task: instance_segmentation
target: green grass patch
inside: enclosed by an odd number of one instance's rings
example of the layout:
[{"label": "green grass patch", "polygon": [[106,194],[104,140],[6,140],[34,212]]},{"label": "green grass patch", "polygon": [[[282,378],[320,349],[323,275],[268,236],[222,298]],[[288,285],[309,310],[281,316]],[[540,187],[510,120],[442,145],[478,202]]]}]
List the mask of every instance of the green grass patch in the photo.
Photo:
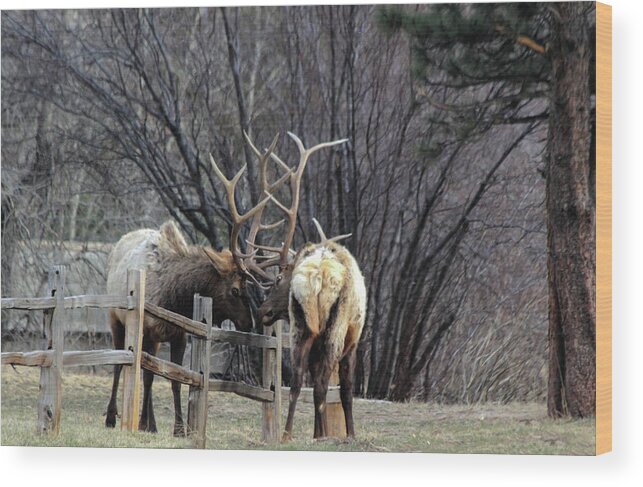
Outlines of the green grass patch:
[{"label": "green grass patch", "polygon": [[[546,414],[546,406],[541,403],[483,404],[471,406],[422,403],[396,403],[357,399],[353,405],[358,439],[349,441],[332,439],[313,441],[313,409],[311,404],[298,403],[293,442],[270,446],[261,441],[261,407],[259,403],[232,394],[210,393],[209,398],[207,449],[248,449],[342,451],[473,453],[591,455],[595,449],[595,423],[593,418],[580,420],[550,420]],[[0,440],[3,445],[144,448],[192,448],[192,440],[172,437],[173,411],[170,382],[156,377],[153,391],[158,434],[137,432],[130,433],[104,427],[104,415],[111,388],[111,376],[82,374],[68,368],[63,375],[63,402],[61,434],[55,438],[39,436],[35,431],[39,373],[37,368],[13,368],[2,366],[1,397],[2,410]],[[187,387],[182,387],[183,413],[187,414]]]}]

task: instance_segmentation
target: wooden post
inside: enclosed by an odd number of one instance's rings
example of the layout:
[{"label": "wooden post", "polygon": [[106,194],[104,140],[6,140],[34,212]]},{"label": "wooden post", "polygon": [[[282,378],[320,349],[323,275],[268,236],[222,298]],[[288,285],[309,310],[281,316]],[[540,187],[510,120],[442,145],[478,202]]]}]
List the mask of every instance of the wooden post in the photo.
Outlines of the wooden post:
[{"label": "wooden post", "polygon": [[274,415],[273,420],[275,436],[275,442],[279,442],[282,434],[282,397],[281,393],[282,381],[282,321],[277,321],[273,326],[275,330],[275,335],[277,339],[277,347],[275,353],[275,360],[273,376],[273,380],[275,396],[274,403]]},{"label": "wooden post", "polygon": [[121,422],[121,429],[129,431],[137,431],[139,422],[141,353],[142,349],[146,275],[144,270],[128,270],[127,285],[128,295],[133,297],[134,308],[127,311],[126,315],[124,349],[132,352],[134,357],[132,366],[123,366],[123,402]]},{"label": "wooden post", "polygon": [[[329,403],[327,402],[326,407],[327,423],[328,429],[327,434],[329,437],[342,438],[346,438],[346,425],[344,411],[341,402],[335,402]],[[337,385],[339,382],[338,368],[336,367],[331,376],[329,383],[329,385]]]},{"label": "wooden post", "polygon": [[281,431],[281,361],[282,346],[281,327],[281,322],[277,321],[272,327],[264,327],[264,334],[270,335],[274,328],[277,341],[277,349],[263,349],[263,362],[262,385],[264,388],[269,389],[273,386],[274,394],[274,398],[272,402],[266,402],[262,403],[262,440],[265,442],[279,442]]},{"label": "wooden post", "polygon": [[212,298],[202,297],[195,293],[194,297],[193,314],[193,321],[205,322],[207,328],[208,336],[204,338],[191,335],[191,358],[190,369],[201,374],[203,379],[202,386],[190,386],[188,400],[188,434],[194,436],[196,448],[205,448],[206,442],[206,430],[208,410],[208,391],[209,387],[211,338],[210,333],[212,325]]},{"label": "wooden post", "polygon": [[38,407],[37,431],[41,434],[57,435],[60,430],[60,426],[62,395],[62,378],[65,312],[64,307],[65,277],[65,268],[61,266],[53,266],[49,272],[48,281],[48,295],[55,298],[55,308],[45,311],[44,329],[47,342],[46,350],[53,350],[53,360],[50,366],[41,368]]}]

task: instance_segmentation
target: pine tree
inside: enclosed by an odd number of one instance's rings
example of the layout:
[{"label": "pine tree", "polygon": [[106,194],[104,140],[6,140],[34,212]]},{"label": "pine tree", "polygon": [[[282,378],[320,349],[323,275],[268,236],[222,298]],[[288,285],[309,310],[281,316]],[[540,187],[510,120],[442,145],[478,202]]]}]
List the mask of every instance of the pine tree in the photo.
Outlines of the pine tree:
[{"label": "pine tree", "polygon": [[[479,133],[499,124],[547,124],[548,133],[545,171],[548,226],[549,354],[548,411],[552,417],[567,415],[583,417],[595,414],[595,154],[594,149],[595,115],[592,98],[595,90],[595,5],[592,1],[571,3],[469,4],[438,4],[412,8],[397,6],[381,7],[378,12],[380,25],[390,32],[404,31],[410,37],[413,60],[413,73],[421,96],[429,88],[440,86],[458,95],[462,102],[446,106],[430,99],[434,105],[453,112],[452,123],[465,127],[475,121]],[[406,399],[411,390],[402,392],[398,399]],[[477,116],[484,105],[484,117]]]}]

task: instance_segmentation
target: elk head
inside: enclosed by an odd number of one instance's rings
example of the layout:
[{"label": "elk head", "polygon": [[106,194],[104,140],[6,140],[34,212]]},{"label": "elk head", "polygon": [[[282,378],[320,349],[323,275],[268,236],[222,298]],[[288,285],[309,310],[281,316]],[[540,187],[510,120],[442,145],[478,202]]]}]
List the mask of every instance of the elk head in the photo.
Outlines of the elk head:
[{"label": "elk head", "polygon": [[258,321],[263,326],[270,326],[279,320],[288,320],[289,298],[290,286],[294,265],[294,261],[287,264],[280,272],[275,279],[275,282],[266,299],[261,305],[258,311]]},{"label": "elk head", "polygon": [[247,275],[237,267],[231,251],[227,249],[217,252],[209,248],[203,248],[204,252],[214,267],[217,277],[211,284],[209,294],[217,304],[213,310],[213,319],[215,323],[220,323],[226,319],[232,320],[239,331],[251,331],[253,324],[253,315],[246,287]]}]

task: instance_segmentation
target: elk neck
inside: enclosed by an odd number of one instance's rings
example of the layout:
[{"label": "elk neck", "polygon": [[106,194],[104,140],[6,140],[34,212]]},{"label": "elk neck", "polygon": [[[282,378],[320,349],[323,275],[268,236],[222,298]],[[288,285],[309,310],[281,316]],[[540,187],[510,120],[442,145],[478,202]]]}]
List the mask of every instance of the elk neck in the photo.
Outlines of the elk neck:
[{"label": "elk neck", "polygon": [[157,282],[154,288],[155,292],[149,297],[156,303],[161,304],[168,309],[188,317],[192,317],[193,305],[193,297],[195,293],[210,297],[216,300],[218,294],[224,292],[223,290],[217,291],[223,285],[221,276],[205,253],[199,247],[191,246],[184,254],[165,254],[160,256],[159,263],[154,270],[151,277]]}]

